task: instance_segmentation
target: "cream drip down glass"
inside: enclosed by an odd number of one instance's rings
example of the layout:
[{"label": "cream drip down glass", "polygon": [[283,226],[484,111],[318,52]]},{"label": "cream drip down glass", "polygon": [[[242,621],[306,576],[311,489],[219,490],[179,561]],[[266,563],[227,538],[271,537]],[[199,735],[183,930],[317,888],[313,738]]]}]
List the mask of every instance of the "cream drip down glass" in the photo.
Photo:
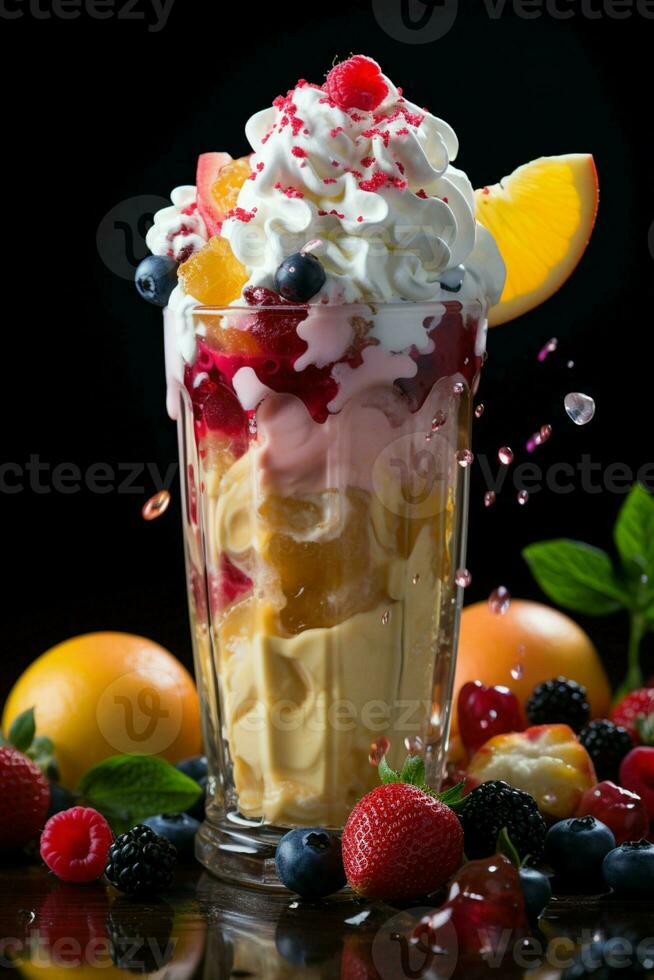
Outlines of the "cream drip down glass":
[{"label": "cream drip down glass", "polygon": [[[471,405],[485,349],[487,308],[502,294],[505,269],[491,235],[475,221],[473,191],[464,173],[451,166],[459,145],[449,125],[409,103],[375,65],[374,105],[364,108],[339,103],[342,92],[303,82],[250,121],[245,129],[253,150],[235,205],[215,226],[203,184],[174,191],[173,206],[159,213],[147,238],[152,252],[183,262],[165,316],[169,414],[177,419],[183,478],[186,562],[195,658],[210,776],[207,818],[198,836],[198,856],[206,867],[225,878],[266,888],[279,887],[274,865],[276,843],[289,827],[304,826],[342,827],[355,803],[378,782],[374,761],[387,749],[391,765],[399,766],[408,749],[423,754],[429,783],[438,787],[445,766],[461,592],[455,580],[464,560]],[[314,294],[288,302],[276,271],[289,255],[309,252],[319,261],[323,277]]]}]

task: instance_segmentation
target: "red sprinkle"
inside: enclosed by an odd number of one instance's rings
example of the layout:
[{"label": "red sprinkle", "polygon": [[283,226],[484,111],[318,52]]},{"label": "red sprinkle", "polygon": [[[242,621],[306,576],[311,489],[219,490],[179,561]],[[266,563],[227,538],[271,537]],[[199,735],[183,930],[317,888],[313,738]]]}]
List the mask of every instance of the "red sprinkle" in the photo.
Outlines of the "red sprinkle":
[{"label": "red sprinkle", "polygon": [[258,210],[255,206],[250,212],[240,207],[236,207],[228,212],[225,220],[233,218],[247,224],[252,221]]},{"label": "red sprinkle", "polygon": [[421,188],[416,193],[417,197],[424,199],[428,199],[428,196],[425,190]]},{"label": "red sprinkle", "polygon": [[334,184],[338,183],[337,178],[329,177],[331,178],[323,178],[323,183],[326,184]]},{"label": "red sprinkle", "polygon": [[368,156],[362,159],[361,163],[364,168],[368,168],[374,164],[375,160],[374,156]]},{"label": "red sprinkle", "polygon": [[294,146],[291,151],[294,156],[298,158],[306,158],[308,155],[307,151],[303,148],[298,146]]},{"label": "red sprinkle", "polygon": [[333,128],[330,132],[330,137],[335,138],[339,133],[344,132],[344,127],[340,126]]},{"label": "red sprinkle", "polygon": [[284,187],[281,182],[277,182],[274,186],[276,190],[280,190],[283,194],[289,198],[294,199],[300,199],[304,197],[304,193],[300,191],[296,188],[292,186]]}]

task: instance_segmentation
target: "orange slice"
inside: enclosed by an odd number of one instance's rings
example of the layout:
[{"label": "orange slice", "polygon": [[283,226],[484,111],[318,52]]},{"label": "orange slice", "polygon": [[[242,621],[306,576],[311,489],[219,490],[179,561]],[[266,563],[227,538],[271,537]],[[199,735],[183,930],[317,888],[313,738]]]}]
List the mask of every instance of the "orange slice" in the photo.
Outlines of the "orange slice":
[{"label": "orange slice", "polygon": [[180,266],[179,275],[184,284],[184,291],[206,306],[224,306],[230,304],[239,297],[248,278],[245,268],[234,255],[227,240],[219,237],[212,237],[202,249]]},{"label": "orange slice", "polygon": [[507,266],[507,281],[501,300],[490,312],[489,323],[493,326],[512,320],[541,304],[556,292],[573,272],[588,244],[596,218],[599,196],[597,173],[592,154],[570,154],[565,156],[543,157],[522,166],[498,183],[475,191],[477,219],[492,233]]}]

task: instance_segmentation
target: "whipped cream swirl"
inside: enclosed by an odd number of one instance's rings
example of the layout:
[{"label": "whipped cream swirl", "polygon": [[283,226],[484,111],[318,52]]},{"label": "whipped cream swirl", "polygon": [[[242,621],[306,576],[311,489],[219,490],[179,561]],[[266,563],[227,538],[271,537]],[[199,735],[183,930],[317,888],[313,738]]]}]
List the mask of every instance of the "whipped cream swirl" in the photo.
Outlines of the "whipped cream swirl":
[{"label": "whipped cream swirl", "polygon": [[405,100],[400,91],[385,77],[388,93],[376,110],[339,109],[320,87],[303,82],[269,108],[252,116],[245,131],[253,150],[251,178],[245,181],[235,209],[223,224],[222,233],[249,274],[248,286],[273,287],[274,274],[284,258],[308,245],[324,265],[327,282],[311,303],[331,303],[456,300],[478,299],[491,305],[499,300],[505,282],[505,267],[492,235],[476,221],[473,189],[466,175],[451,164],[459,152],[456,135],[447,123]]}]

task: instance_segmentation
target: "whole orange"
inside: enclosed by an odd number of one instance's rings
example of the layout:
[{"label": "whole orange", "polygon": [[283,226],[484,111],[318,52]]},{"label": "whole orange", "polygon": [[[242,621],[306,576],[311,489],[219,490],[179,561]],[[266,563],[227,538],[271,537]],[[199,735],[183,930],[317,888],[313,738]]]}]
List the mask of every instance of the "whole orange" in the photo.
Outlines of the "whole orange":
[{"label": "whole orange", "polygon": [[192,677],[173,655],[153,641],[136,635],[114,632],[100,632],[78,636],[60,643],[35,660],[17,681],[5,704],[2,725],[5,734],[17,715],[31,707],[35,708],[37,735],[48,735],[53,740],[63,786],[73,790],[88,768],[110,756],[125,753],[158,754],[173,762],[201,752],[199,699]]},{"label": "whole orange", "polygon": [[536,602],[514,599],[505,613],[493,612],[485,600],[463,609],[455,680],[451,758],[456,759],[461,757],[456,716],[456,703],[461,686],[468,681],[479,680],[488,685],[504,685],[514,691],[523,707],[536,685],[560,675],[575,680],[587,688],[592,717],[606,717],[610,707],[611,691],[608,679],[595,647],[586,633],[569,617],[557,610]]}]

